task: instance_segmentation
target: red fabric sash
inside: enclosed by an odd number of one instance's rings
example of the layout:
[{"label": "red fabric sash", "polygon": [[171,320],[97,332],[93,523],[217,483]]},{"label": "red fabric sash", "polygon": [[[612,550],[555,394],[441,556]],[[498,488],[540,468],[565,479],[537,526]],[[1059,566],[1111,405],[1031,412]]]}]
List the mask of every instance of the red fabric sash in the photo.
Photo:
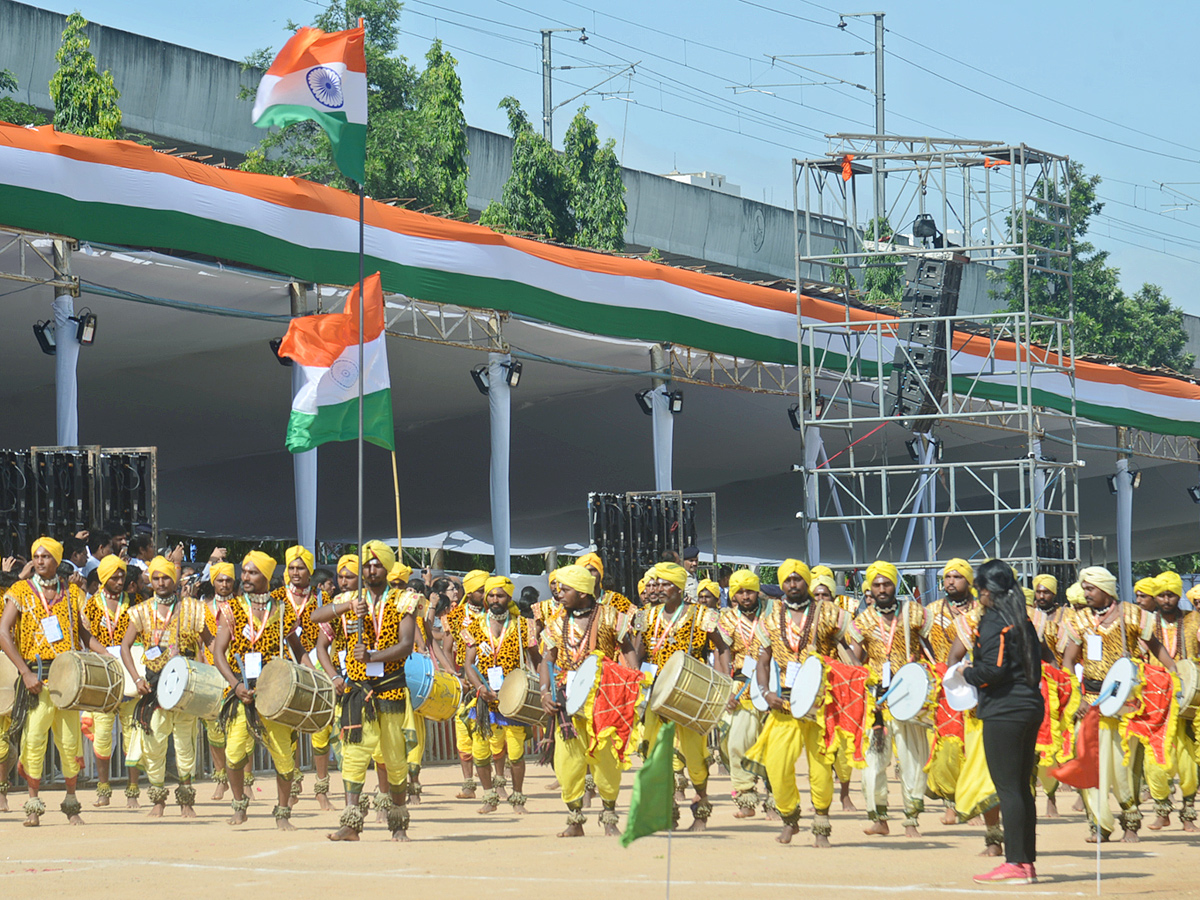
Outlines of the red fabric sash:
[{"label": "red fabric sash", "polygon": [[1064,764],[1050,770],[1050,774],[1060,782],[1079,789],[1099,788],[1099,707],[1093,704],[1088,709],[1076,730],[1075,757]]},{"label": "red fabric sash", "polygon": [[636,714],[636,705],[643,675],[642,671],[630,669],[604,658],[601,662],[600,677],[593,706],[592,719],[593,738],[588,750],[589,754],[595,751],[600,734],[611,727],[615,732],[614,743],[619,759],[624,760],[628,741]]},{"label": "red fabric sash", "polygon": [[[962,712],[953,710],[948,704],[944,688],[939,686],[938,697],[938,705],[935,716],[936,742],[948,738],[956,738],[965,743],[965,731],[964,716]],[[948,666],[944,663],[936,663],[935,671],[938,677],[939,685],[944,681]],[[931,747],[931,755],[934,748]]]},{"label": "red fabric sash", "polygon": [[851,737],[855,762],[864,762],[863,737],[866,730],[866,682],[870,672],[866,667],[846,665],[832,658],[825,658],[828,684],[827,703],[824,710],[825,732],[825,747],[832,750],[837,747],[839,730]]},{"label": "red fabric sash", "polygon": [[1165,765],[1169,754],[1167,745],[1170,738],[1174,692],[1173,680],[1169,671],[1159,666],[1147,665],[1141,667],[1143,679],[1142,692],[1142,709],[1131,715],[1128,721],[1128,736],[1139,738],[1153,753],[1158,765]]}]

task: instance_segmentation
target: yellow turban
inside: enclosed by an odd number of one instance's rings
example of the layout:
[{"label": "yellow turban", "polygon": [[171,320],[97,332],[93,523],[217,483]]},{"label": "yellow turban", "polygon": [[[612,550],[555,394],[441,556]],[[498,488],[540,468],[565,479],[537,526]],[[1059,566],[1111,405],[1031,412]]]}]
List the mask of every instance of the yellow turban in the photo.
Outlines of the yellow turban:
[{"label": "yellow turban", "polygon": [[830,593],[831,597],[837,598],[837,586],[835,581],[832,576],[823,574],[819,575],[814,574],[813,582],[810,587],[814,588],[818,585],[824,586]]},{"label": "yellow turban", "polygon": [[300,559],[304,564],[310,574],[314,571],[315,565],[315,560],[312,552],[301,546],[297,545],[287,549],[285,553],[285,567],[295,560]]},{"label": "yellow turban", "polygon": [[577,565],[585,567],[594,567],[602,579],[604,572],[604,568],[603,563],[599,555],[595,552],[591,552],[580,557],[576,561]]},{"label": "yellow turban", "polygon": [[247,562],[252,563],[262,574],[269,582],[277,565],[277,561],[265,552],[254,550],[247,553],[242,562],[243,569]]},{"label": "yellow turban", "polygon": [[809,568],[804,562],[794,559],[787,559],[778,567],[777,574],[777,579],[780,586],[782,586],[785,580],[793,573],[797,574],[805,581],[806,585],[811,584],[813,576]]},{"label": "yellow turban", "polygon": [[1094,566],[1085,568],[1080,571],[1080,584],[1087,582],[1115,599],[1118,597],[1117,579],[1106,567]]},{"label": "yellow turban", "polygon": [[173,581],[177,579],[177,571],[175,565],[164,556],[160,555],[154,558],[148,565],[147,570],[147,576],[152,578],[155,574],[162,573],[168,575]]},{"label": "yellow turban", "polygon": [[1150,577],[1146,577],[1139,580],[1135,583],[1134,588],[1135,593],[1141,593],[1153,597],[1160,593],[1159,584],[1159,579]]},{"label": "yellow turban", "polygon": [[954,558],[947,562],[942,571],[943,576],[948,572],[953,571],[965,578],[970,586],[974,587],[975,574],[972,566],[967,560],[960,558]]},{"label": "yellow turban", "polygon": [[580,593],[595,596],[596,586],[596,577],[588,569],[578,565],[568,565],[557,570],[558,580],[560,584],[571,588]]},{"label": "yellow turban", "polygon": [[548,576],[548,582],[552,587],[557,580],[559,569],[556,569],[550,572]]},{"label": "yellow turban", "polygon": [[119,571],[123,572],[127,571],[127,566],[126,562],[116,555],[110,554],[102,558],[97,567],[98,576],[101,585],[106,584],[109,579]]},{"label": "yellow turban", "polygon": [[1186,595],[1187,599],[1193,603],[1193,604],[1200,603],[1200,584],[1197,584],[1188,590]]},{"label": "yellow turban", "polygon": [[355,575],[359,575],[359,559],[357,554],[345,554],[338,559],[337,566],[337,571],[340,572],[343,568],[347,568]]},{"label": "yellow turban", "polygon": [[498,575],[489,577],[484,584],[485,597],[491,594],[497,588],[501,589],[511,598],[514,593],[515,587],[512,581],[508,577]]},{"label": "yellow turban", "polygon": [[890,581],[899,589],[900,583],[899,574],[897,568],[889,562],[881,560],[877,560],[867,568],[865,586],[869,589],[877,577],[882,576]]},{"label": "yellow turban", "polygon": [[834,573],[830,567],[823,565],[819,565],[811,568],[811,573],[815,578],[823,575],[832,578]]},{"label": "yellow turban", "polygon": [[391,568],[388,575],[387,580],[394,585],[405,585],[412,574],[412,568],[401,561],[397,561]]},{"label": "yellow turban", "polygon": [[1035,603],[1035,594],[1033,589],[1021,587],[1021,589],[1025,596],[1026,607],[1032,607]]},{"label": "yellow turban", "polygon": [[373,558],[378,560],[386,572],[390,572],[397,561],[395,554],[387,545],[380,541],[374,540],[365,543],[362,548],[362,556],[364,563]]},{"label": "yellow turban", "polygon": [[210,582],[214,582],[219,577],[224,575],[234,580],[235,576],[235,570],[232,563],[224,562],[211,564],[209,568],[209,578]]},{"label": "yellow turban", "polygon": [[721,589],[719,584],[709,579],[704,579],[699,582],[697,590],[697,595],[702,592],[707,591],[715,598],[719,599],[721,595]]},{"label": "yellow turban", "polygon": [[1066,591],[1066,596],[1072,607],[1080,607],[1085,606],[1087,602],[1086,597],[1082,589],[1081,584],[1077,581],[1068,587]]},{"label": "yellow turban", "polygon": [[42,536],[33,542],[31,549],[31,558],[40,549],[46,550],[55,560],[56,564],[61,564],[64,552],[63,545],[59,542],[48,536]]},{"label": "yellow turban", "polygon": [[1040,587],[1044,587],[1051,591],[1053,594],[1057,595],[1058,589],[1058,582],[1055,576],[1046,573],[1042,573],[1035,576],[1033,580],[1033,587],[1035,591]]},{"label": "yellow turban", "polygon": [[465,575],[463,579],[463,589],[466,594],[474,593],[483,588],[489,577],[489,573],[482,570],[472,570]]},{"label": "yellow turban", "polygon": [[687,581],[687,572],[681,565],[671,562],[660,562],[651,568],[652,577],[668,581],[683,591]]},{"label": "yellow turban", "polygon": [[1182,580],[1179,574],[1173,571],[1167,571],[1159,574],[1155,580],[1157,584],[1156,595],[1166,593],[1171,593],[1177,596],[1182,596],[1183,592]]},{"label": "yellow turban", "polygon": [[729,586],[729,593],[732,598],[741,591],[750,590],[759,592],[761,588],[760,579],[751,569],[740,569],[733,572],[730,577]]},{"label": "yellow turban", "polygon": [[641,597],[645,590],[646,579],[644,577],[638,581],[637,586],[637,591],[638,597]]}]

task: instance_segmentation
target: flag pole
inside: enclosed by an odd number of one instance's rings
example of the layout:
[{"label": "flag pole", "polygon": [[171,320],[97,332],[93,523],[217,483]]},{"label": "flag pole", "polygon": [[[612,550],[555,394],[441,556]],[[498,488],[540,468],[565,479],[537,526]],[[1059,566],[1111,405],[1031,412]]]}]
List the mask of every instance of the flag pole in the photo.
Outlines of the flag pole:
[{"label": "flag pole", "polygon": [[397,540],[397,557],[402,563],[402,539],[400,495],[398,481],[398,475],[396,454],[393,449],[391,457],[395,497]]}]

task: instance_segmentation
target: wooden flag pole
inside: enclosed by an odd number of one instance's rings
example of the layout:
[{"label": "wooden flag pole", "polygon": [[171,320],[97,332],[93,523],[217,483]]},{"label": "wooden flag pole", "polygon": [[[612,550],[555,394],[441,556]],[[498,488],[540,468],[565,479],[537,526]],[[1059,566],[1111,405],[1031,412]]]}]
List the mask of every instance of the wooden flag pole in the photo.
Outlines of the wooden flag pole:
[{"label": "wooden flag pole", "polygon": [[398,481],[398,474],[396,456],[394,449],[391,453],[392,468],[395,497],[397,539],[397,557],[402,563],[402,537],[401,516],[400,495]]}]

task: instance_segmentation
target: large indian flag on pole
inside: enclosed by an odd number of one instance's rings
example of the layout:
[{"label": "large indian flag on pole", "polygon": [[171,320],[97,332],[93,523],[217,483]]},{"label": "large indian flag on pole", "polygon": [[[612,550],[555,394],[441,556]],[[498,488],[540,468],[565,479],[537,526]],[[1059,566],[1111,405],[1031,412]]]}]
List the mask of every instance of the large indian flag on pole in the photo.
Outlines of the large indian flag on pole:
[{"label": "large indian flag on pole", "polygon": [[[359,289],[357,285],[351,292],[344,312],[300,317],[292,321],[279,349],[279,355],[291,359],[302,368],[304,383],[294,396],[286,439],[286,448],[293,453],[305,452],[326,442],[356,440],[358,435],[359,357]],[[394,435],[389,373],[384,335],[384,302],[380,276],[378,272],[364,280],[363,327],[363,439],[390,450],[394,450]]]},{"label": "large indian flag on pole", "polygon": [[314,119],[327,133],[332,143],[335,161],[340,171],[361,185],[365,178],[367,111],[367,87],[363,24],[356,28],[331,34],[311,27],[300,28],[285,45],[263,77],[258,88],[252,118],[257,127],[283,126]]}]

